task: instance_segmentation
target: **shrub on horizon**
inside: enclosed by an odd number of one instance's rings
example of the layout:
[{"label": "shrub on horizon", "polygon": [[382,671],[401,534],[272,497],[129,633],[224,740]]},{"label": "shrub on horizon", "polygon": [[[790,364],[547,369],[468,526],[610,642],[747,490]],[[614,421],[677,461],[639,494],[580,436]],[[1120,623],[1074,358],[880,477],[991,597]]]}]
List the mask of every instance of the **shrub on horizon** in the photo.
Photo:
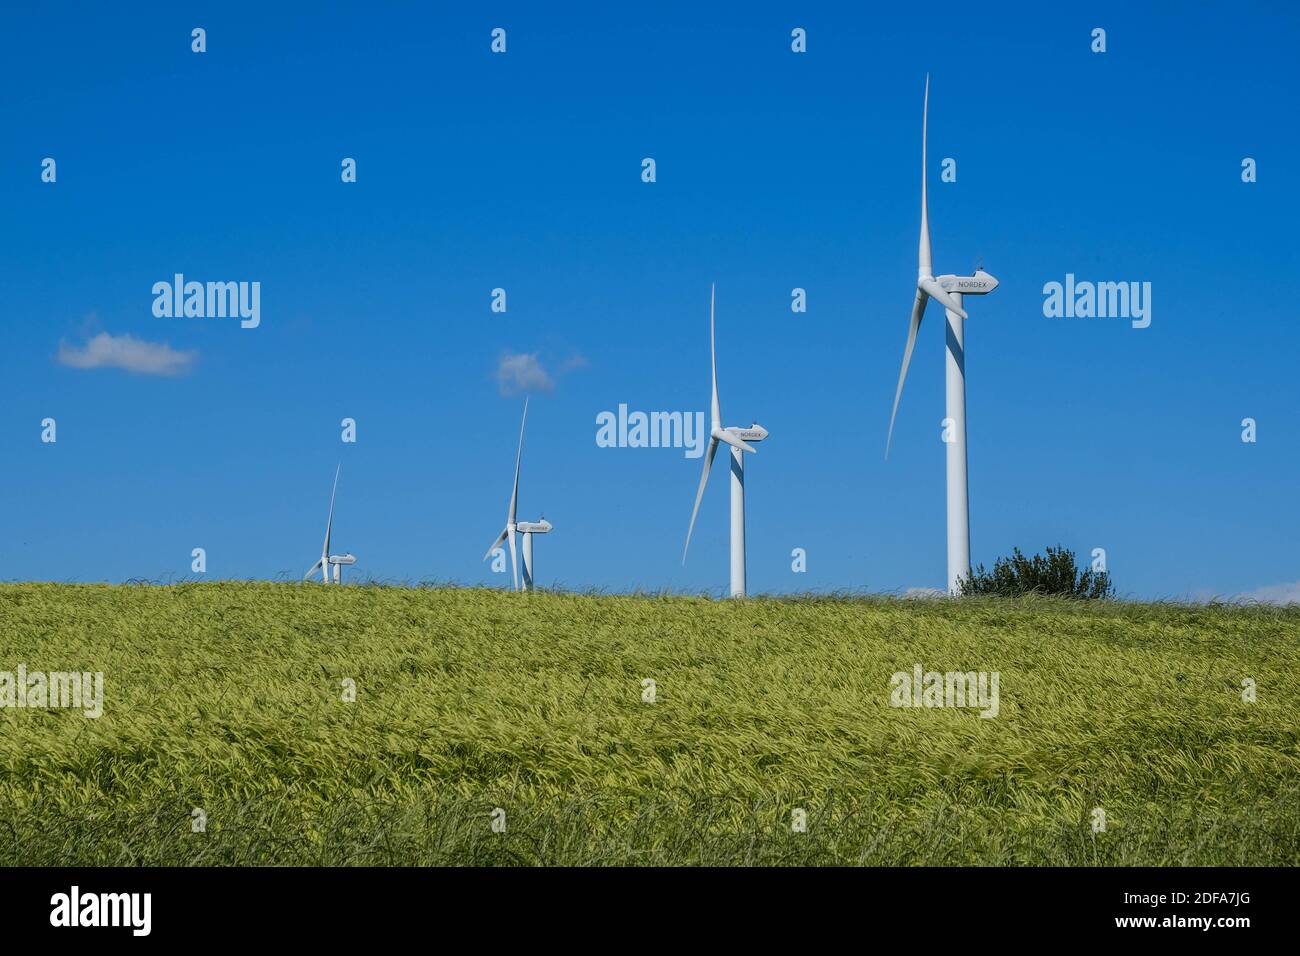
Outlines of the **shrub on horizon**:
[{"label": "shrub on horizon", "polygon": [[982,564],[975,568],[970,576],[960,582],[960,596],[993,595],[1007,597],[1028,594],[1054,595],[1082,599],[1104,599],[1113,595],[1113,585],[1108,571],[1095,572],[1090,568],[1079,571],[1074,552],[1059,546],[1048,546],[1045,556],[1037,554],[1029,559],[1016,547],[1010,557],[997,559],[991,572],[986,570]]}]

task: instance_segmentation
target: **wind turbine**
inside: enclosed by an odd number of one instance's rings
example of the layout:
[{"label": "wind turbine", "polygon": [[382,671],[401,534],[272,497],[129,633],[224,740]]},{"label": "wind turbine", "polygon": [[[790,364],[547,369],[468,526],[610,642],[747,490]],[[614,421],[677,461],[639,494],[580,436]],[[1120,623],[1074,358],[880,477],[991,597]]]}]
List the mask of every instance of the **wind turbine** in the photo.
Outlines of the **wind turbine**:
[{"label": "wind turbine", "polygon": [[489,548],[484,557],[485,561],[501,543],[508,540],[510,550],[514,590],[520,590],[520,579],[517,558],[516,533],[523,534],[523,590],[529,590],[534,588],[533,534],[546,534],[554,528],[544,517],[538,522],[517,522],[517,507],[522,449],[528,405],[526,398],[521,425],[514,480],[505,528]]},{"label": "wind turbine", "polygon": [[768,431],[756,422],[747,428],[735,427],[722,428],[717,384],[714,307],[715,288],[711,284],[710,311],[710,340],[712,384],[710,437],[683,553],[684,565],[693,529],[719,441],[730,445],[731,455],[730,596],[743,598],[746,593],[744,484],[744,469],[743,452],[756,453],[752,444],[768,437]]},{"label": "wind turbine", "polygon": [[947,503],[947,573],[949,594],[959,594],[961,580],[970,576],[968,487],[966,437],[964,323],[967,315],[963,307],[963,295],[984,295],[995,289],[999,281],[979,267],[972,276],[944,275],[933,277],[928,217],[926,153],[929,77],[927,73],[923,111],[921,210],[917,288],[911,315],[906,344],[891,415],[886,452],[887,460],[892,439],[892,433],[905,379],[927,303],[931,297],[944,306],[946,315],[945,410],[943,439],[946,443]]},{"label": "wind turbine", "polygon": [[330,567],[333,567],[333,582],[337,584],[341,583],[341,567],[355,564],[356,560],[355,556],[350,553],[339,555],[330,555],[330,548],[332,525],[332,519],[339,475],[341,468],[341,462],[336,470],[321,557],[317,561],[305,574],[303,580],[307,580],[320,568],[323,583],[330,583]]}]

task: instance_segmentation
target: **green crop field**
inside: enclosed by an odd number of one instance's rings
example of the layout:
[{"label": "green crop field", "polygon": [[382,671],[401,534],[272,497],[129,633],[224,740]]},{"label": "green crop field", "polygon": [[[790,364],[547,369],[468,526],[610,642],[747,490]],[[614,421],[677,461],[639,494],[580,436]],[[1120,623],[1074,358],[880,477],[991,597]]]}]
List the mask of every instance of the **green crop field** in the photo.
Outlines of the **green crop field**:
[{"label": "green crop field", "polygon": [[[103,672],[103,715],[66,708],[4,706],[0,711],[0,864],[1057,864],[1300,864],[1300,609],[992,599],[801,598],[742,601],[393,587],[224,583],[163,586],[0,585],[0,672]],[[891,707],[891,675],[924,670],[998,673],[998,715],[984,719],[974,707]]]}]

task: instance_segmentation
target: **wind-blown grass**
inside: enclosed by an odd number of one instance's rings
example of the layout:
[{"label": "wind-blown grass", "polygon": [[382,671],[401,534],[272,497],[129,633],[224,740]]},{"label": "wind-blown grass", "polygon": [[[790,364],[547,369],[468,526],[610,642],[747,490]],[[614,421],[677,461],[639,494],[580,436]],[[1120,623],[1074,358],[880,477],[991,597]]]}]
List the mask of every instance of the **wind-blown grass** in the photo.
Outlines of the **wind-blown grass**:
[{"label": "wind-blown grass", "polygon": [[[104,715],[92,720],[75,711],[0,709],[0,864],[1281,864],[1300,863],[1300,610],[1056,600],[706,599],[255,583],[183,584],[166,587],[0,585],[0,671],[103,671]],[[1000,672],[1000,713],[987,720],[973,710],[891,708],[890,676],[920,663],[927,670]],[[791,832],[796,807],[807,812],[807,833]],[[1089,826],[1097,806],[1107,813],[1105,833]],[[645,677],[656,682],[656,703],[641,700]],[[206,832],[192,832],[193,809],[206,812]],[[342,701],[343,679],[356,681],[356,701]],[[503,808],[507,831],[493,832],[491,813]],[[1241,699],[1246,677],[1258,687],[1256,703]]]}]

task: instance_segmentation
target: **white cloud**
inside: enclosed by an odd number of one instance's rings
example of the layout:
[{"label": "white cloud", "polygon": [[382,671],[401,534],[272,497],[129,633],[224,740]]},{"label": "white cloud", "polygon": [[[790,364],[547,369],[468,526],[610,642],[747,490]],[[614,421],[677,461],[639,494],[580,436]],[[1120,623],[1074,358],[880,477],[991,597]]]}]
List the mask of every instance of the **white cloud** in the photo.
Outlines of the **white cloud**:
[{"label": "white cloud", "polygon": [[1300,581],[1271,585],[1258,588],[1235,596],[1235,600],[1283,605],[1288,604],[1300,604]]},{"label": "white cloud", "polygon": [[189,371],[197,355],[197,351],[178,351],[166,344],[143,341],[128,335],[114,336],[105,331],[92,336],[82,347],[70,346],[64,342],[60,343],[57,359],[60,364],[78,369],[119,368],[136,374],[175,376]]},{"label": "white cloud", "polygon": [[505,352],[499,361],[495,376],[501,393],[507,396],[522,392],[549,392],[554,390],[558,380],[572,372],[588,368],[590,364],[582,354],[574,354],[560,362],[558,367],[552,365],[553,371],[547,369],[540,359],[538,353],[521,353]]},{"label": "white cloud", "polygon": [[496,378],[502,395],[512,395],[519,392],[548,392],[554,390],[554,381],[540,362],[536,353],[527,354],[506,352],[500,359],[496,373]]}]

